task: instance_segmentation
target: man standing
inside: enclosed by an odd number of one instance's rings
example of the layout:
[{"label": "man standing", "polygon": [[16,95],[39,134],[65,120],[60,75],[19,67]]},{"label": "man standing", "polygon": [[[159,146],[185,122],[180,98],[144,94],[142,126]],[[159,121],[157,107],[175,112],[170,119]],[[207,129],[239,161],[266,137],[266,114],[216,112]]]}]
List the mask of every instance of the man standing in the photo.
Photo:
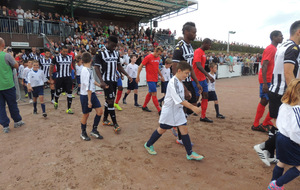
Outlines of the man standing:
[{"label": "man standing", "polygon": [[5,133],[9,133],[10,129],[9,128],[10,119],[7,117],[6,108],[6,103],[7,103],[10,114],[15,123],[14,124],[14,128],[16,128],[20,127],[25,124],[22,120],[22,117],[20,116],[18,107],[16,99],[16,92],[15,85],[13,79],[13,74],[12,70],[13,68],[18,69],[18,64],[13,57],[8,53],[4,52],[5,42],[0,36],[0,123],[3,127],[4,134]]},{"label": "man standing", "polygon": [[[105,97],[105,108],[103,122],[104,125],[113,126],[116,133],[120,131],[121,129],[118,124],[116,118],[114,105],[116,93],[117,85],[117,71],[124,74],[131,83],[133,79],[129,76],[120,63],[120,57],[119,52],[115,50],[117,46],[118,42],[118,38],[115,36],[111,36],[108,38],[108,42],[107,46],[97,51],[94,62],[95,62],[95,70],[98,77],[100,81],[101,88],[104,89]],[[110,114],[113,124],[108,120],[108,114]]]},{"label": "man standing", "polygon": [[50,84],[53,85],[54,81],[52,77],[54,66],[56,66],[57,72],[56,80],[55,85],[55,97],[54,108],[57,109],[58,107],[58,101],[59,97],[62,92],[67,92],[67,104],[68,110],[67,108],[66,113],[71,114],[75,113],[71,110],[72,98],[72,79],[71,75],[72,67],[71,68],[72,62],[72,56],[68,54],[68,48],[65,46],[63,46],[60,54],[56,56],[52,59],[52,63],[51,63],[49,76],[50,78]]},{"label": "man standing", "polygon": [[251,128],[253,130],[257,131],[268,132],[269,130],[269,126],[272,126],[273,124],[271,121],[270,113],[268,113],[265,119],[261,125],[259,122],[263,115],[265,110],[265,106],[268,104],[269,100],[268,94],[271,83],[274,66],[274,62],[275,56],[277,49],[277,45],[283,41],[283,36],[281,32],[276,30],[272,32],[271,32],[270,36],[271,40],[271,44],[264,50],[263,55],[261,62],[262,67],[259,72],[259,76],[258,77],[260,85],[260,98],[261,98],[260,102],[257,107],[257,110],[254,122]]},{"label": "man standing", "polygon": [[39,56],[37,53],[37,51],[36,47],[32,47],[32,51],[29,55],[28,57],[34,60],[39,60],[40,57]]},{"label": "man standing", "polygon": [[[293,79],[298,78],[299,66],[298,60],[300,49],[299,51],[300,37],[300,21],[296,21],[291,25],[290,30],[290,39],[283,43],[277,50],[275,55],[275,59],[273,73],[268,95],[269,99],[269,107],[270,117],[276,120],[278,115],[279,108],[282,104],[281,99],[288,85]],[[255,151],[256,151],[260,158],[266,165],[270,166],[270,163],[274,163],[274,153],[276,146],[276,134],[277,130],[273,130],[271,129],[269,133],[269,139],[265,142],[254,146]],[[279,171],[284,169],[280,166],[276,166]]]}]

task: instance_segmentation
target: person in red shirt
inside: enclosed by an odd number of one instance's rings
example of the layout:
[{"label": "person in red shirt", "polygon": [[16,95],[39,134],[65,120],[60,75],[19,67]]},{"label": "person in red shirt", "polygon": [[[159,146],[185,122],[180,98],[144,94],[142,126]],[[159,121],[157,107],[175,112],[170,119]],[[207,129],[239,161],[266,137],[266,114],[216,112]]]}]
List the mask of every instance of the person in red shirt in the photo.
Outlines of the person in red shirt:
[{"label": "person in red shirt", "polygon": [[263,55],[261,62],[261,66],[262,66],[259,72],[259,76],[258,77],[260,85],[260,97],[261,99],[257,107],[257,110],[254,122],[251,128],[253,130],[257,131],[268,132],[270,128],[273,124],[271,121],[270,113],[268,113],[265,119],[262,124],[259,124],[260,120],[264,114],[265,108],[269,101],[268,93],[271,83],[274,66],[274,62],[275,56],[277,49],[277,45],[283,41],[283,36],[281,32],[276,30],[272,32],[271,32],[270,36],[271,40],[271,44],[264,50]]},{"label": "person in red shirt", "polygon": [[[194,53],[193,66],[194,71],[197,78],[199,82],[202,87],[202,94],[201,107],[202,111],[201,114],[200,121],[212,123],[213,121],[207,118],[206,116],[206,112],[208,104],[208,85],[206,79],[207,77],[213,84],[214,80],[205,70],[205,64],[206,60],[205,51],[210,49],[211,47],[212,42],[209,38],[205,38],[200,48],[196,49]],[[200,96],[198,87],[197,86],[195,81],[193,79],[193,85],[195,89],[196,93],[196,98],[198,102]]]},{"label": "person in red shirt", "polygon": [[146,79],[148,84],[149,92],[146,96],[144,104],[142,108],[143,111],[151,112],[147,106],[148,102],[150,101],[151,97],[154,104],[157,109],[159,114],[160,114],[161,111],[157,97],[157,91],[156,87],[158,79],[158,73],[161,77],[161,81],[165,82],[164,81],[163,75],[159,69],[159,63],[161,58],[160,57],[163,51],[163,47],[158,46],[157,48],[156,46],[154,53],[147,55],[142,62],[138,69],[138,72],[136,80],[137,84],[140,80],[140,73],[144,65],[146,68]]}]

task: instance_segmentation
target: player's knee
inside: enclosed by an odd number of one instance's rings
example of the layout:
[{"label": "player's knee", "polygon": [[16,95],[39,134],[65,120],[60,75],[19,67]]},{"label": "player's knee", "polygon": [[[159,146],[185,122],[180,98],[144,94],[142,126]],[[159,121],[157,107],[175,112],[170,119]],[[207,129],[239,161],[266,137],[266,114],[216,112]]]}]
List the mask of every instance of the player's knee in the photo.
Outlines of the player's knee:
[{"label": "player's knee", "polygon": [[202,99],[203,98],[204,99],[208,99],[208,93],[207,92],[203,92],[202,96],[203,95]]},{"label": "player's knee", "polygon": [[157,130],[157,132],[161,135],[166,132],[166,129],[163,129],[159,127]]},{"label": "player's knee", "polygon": [[122,86],[118,86],[118,90],[121,91],[123,91],[123,87]]},{"label": "player's knee", "polygon": [[181,126],[179,126],[179,129],[182,135],[187,135],[188,133],[188,127],[185,125]]},{"label": "player's knee", "polygon": [[261,105],[266,106],[268,104],[268,100],[265,98],[261,98],[261,102],[260,100]]},{"label": "player's knee", "polygon": [[102,108],[98,108],[97,110],[96,108],[96,113],[99,117],[100,116],[103,114],[103,109]]}]

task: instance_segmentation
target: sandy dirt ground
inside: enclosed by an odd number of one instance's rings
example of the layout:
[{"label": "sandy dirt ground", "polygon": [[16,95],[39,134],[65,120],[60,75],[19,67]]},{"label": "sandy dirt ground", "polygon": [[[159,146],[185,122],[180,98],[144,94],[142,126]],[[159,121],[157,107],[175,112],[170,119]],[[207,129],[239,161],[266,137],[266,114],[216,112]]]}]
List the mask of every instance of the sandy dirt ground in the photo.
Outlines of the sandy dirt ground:
[{"label": "sandy dirt ground", "polygon": [[[75,115],[66,115],[66,97],[61,96],[58,110],[54,110],[53,106],[49,101],[49,94],[47,97],[46,109],[48,114],[47,118],[42,118],[40,104],[38,107],[39,115],[32,115],[32,105],[22,103],[19,108],[26,125],[18,129],[14,129],[11,122],[11,131],[8,135],[0,131],[0,190],[56,189],[182,189],[217,190],[221,189],[230,190],[262,190],[267,188],[272,174],[273,166],[268,167],[263,164],[253,149],[254,145],[267,140],[267,134],[260,132],[255,132],[250,129],[253,122],[259,97],[259,92],[257,76],[243,77],[217,80],[216,86],[220,107],[220,112],[226,116],[225,120],[215,118],[215,112],[213,103],[209,102],[207,116],[215,121],[211,124],[199,122],[199,117],[194,116],[188,117],[189,134],[194,145],[193,150],[206,156],[201,162],[187,160],[184,147],[175,143],[175,139],[170,130],[166,132],[154,146],[158,154],[154,156],[148,154],[143,146],[153,132],[158,126],[158,115],[152,102],[148,106],[153,112],[149,113],[133,106],[133,94],[128,95],[127,105],[120,104],[124,110],[116,111],[118,123],[122,128],[122,133],[115,135],[112,128],[99,125],[99,131],[104,136],[103,140],[93,139],[89,142],[81,141],[80,136],[80,128],[81,108],[78,96],[74,99],[72,107]],[[286,190],[298,190],[300,186],[300,177],[286,186]],[[141,86],[139,96],[139,104],[143,103],[147,88]],[[90,131],[95,113],[93,111],[88,121],[88,131]],[[103,94],[97,95],[103,105],[104,99]],[[159,92],[158,97],[162,97]]]}]

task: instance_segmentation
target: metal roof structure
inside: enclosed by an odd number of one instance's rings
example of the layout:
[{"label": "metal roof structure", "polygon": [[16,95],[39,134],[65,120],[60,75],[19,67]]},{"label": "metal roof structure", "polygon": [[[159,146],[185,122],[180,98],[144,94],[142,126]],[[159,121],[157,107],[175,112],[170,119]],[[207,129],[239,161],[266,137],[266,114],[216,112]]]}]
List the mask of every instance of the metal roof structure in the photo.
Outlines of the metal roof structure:
[{"label": "metal roof structure", "polygon": [[197,10],[198,8],[198,0],[32,0],[41,6],[46,6],[50,7],[61,6],[69,7],[72,13],[76,8],[88,10],[91,14],[102,14],[107,13],[112,14],[117,17],[125,17],[127,16],[134,17],[143,22],[147,22],[151,20],[165,19]]}]

